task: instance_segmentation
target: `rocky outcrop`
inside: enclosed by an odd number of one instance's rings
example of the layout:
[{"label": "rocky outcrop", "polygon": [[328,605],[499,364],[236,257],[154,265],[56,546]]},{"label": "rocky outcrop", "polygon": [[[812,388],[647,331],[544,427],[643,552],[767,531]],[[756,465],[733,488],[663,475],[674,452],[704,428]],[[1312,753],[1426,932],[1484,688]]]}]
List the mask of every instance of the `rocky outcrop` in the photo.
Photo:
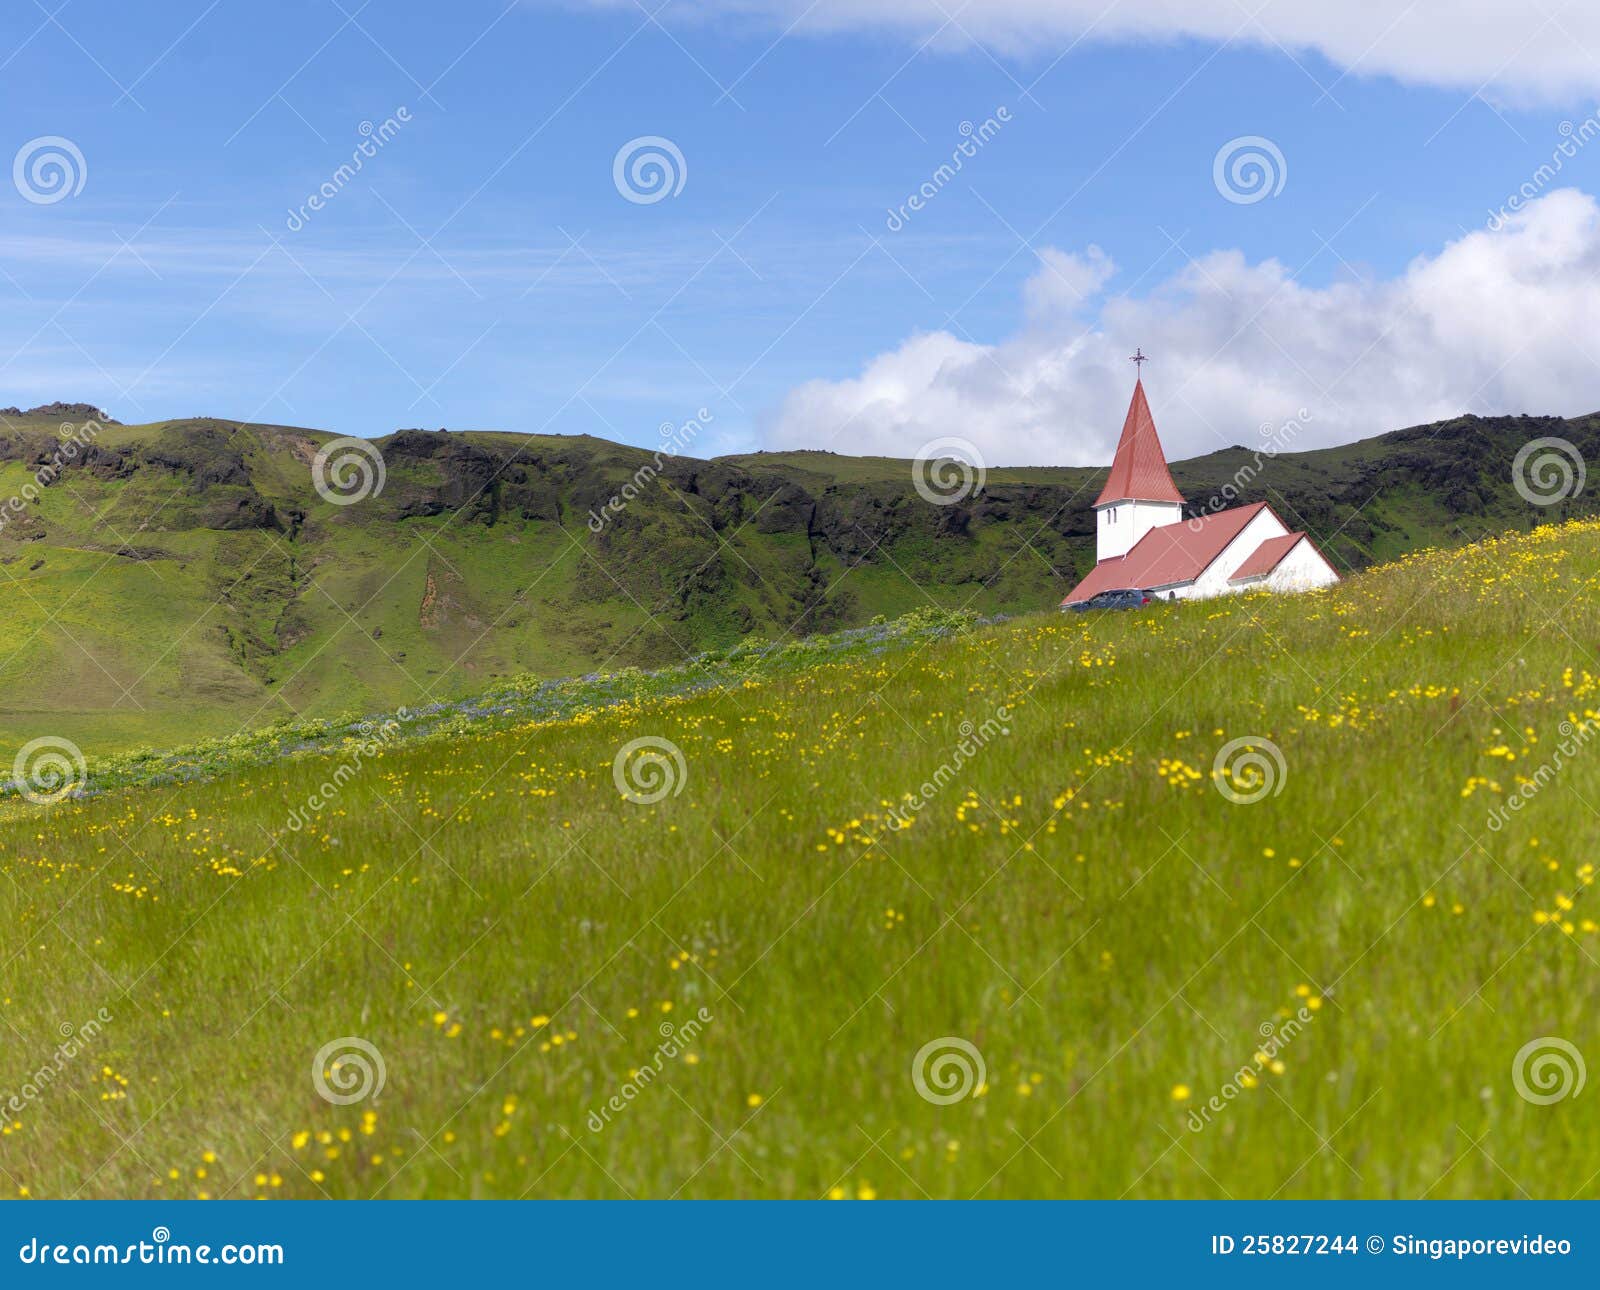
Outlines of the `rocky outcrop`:
[{"label": "rocky outcrop", "polygon": [[86,403],[58,401],[24,410],[14,406],[0,409],[0,417],[23,418],[27,417],[61,419],[74,422],[97,421],[106,425],[122,424],[111,418],[101,409]]}]

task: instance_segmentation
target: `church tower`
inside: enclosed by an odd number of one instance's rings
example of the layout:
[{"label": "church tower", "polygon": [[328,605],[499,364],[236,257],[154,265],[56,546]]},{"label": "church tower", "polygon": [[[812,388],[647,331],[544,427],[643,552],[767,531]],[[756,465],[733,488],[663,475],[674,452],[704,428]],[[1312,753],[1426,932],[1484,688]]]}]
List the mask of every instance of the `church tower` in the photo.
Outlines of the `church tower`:
[{"label": "church tower", "polygon": [[[1183,499],[1171,476],[1140,379],[1136,379],[1136,384],[1107,482],[1093,506],[1097,513],[1097,562],[1123,556],[1151,529],[1179,522],[1183,514]],[[1135,356],[1135,362],[1143,362],[1142,353]]]}]

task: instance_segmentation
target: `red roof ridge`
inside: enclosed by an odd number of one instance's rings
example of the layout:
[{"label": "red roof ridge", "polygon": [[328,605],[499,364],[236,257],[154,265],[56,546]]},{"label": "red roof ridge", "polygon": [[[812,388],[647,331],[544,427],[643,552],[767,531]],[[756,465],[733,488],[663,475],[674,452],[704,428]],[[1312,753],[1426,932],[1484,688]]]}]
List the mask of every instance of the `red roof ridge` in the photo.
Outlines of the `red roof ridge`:
[{"label": "red roof ridge", "polygon": [[1229,582],[1235,582],[1270,574],[1300,542],[1309,539],[1305,531],[1296,531],[1263,540],[1230,577]]},{"label": "red roof ridge", "polygon": [[1173,479],[1162,448],[1141,380],[1137,380],[1107,481],[1095,503],[1096,507],[1123,500],[1163,502],[1182,504],[1183,498]]}]

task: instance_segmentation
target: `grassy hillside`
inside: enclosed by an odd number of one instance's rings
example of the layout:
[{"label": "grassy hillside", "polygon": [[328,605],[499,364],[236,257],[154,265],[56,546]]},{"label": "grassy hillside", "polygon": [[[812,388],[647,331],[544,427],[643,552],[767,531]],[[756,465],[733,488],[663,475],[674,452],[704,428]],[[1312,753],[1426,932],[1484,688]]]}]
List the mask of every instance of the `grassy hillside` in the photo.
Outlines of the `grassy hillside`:
[{"label": "grassy hillside", "polygon": [[186,759],[198,782],[164,783],[179,763],[114,761],[93,767],[98,796],[14,812],[0,827],[0,917],[13,931],[0,989],[11,1033],[0,1094],[19,1096],[0,1141],[0,1178],[31,1195],[248,1196],[1595,1196],[1596,1097],[1561,1096],[1559,1041],[1593,1053],[1600,941],[1592,904],[1600,757],[1588,740],[1600,679],[1600,523],[1589,521],[1407,558],[1320,594],[1173,605],[1113,616],[1041,615],[985,626],[932,616],[772,654],[740,649],[662,678],[622,672],[579,693],[520,681],[471,706],[350,732],[306,727],[271,756],[249,739]]},{"label": "grassy hillside", "polygon": [[[951,506],[933,506],[913,490],[911,462],[807,452],[657,461],[650,452],[588,438],[404,431],[378,442],[387,476],[383,491],[349,507],[328,502],[312,487],[313,460],[332,437],[320,431],[199,419],[135,426],[99,425],[57,475],[32,483],[60,447],[63,423],[82,433],[82,412],[62,407],[0,417],[0,500],[28,496],[0,527],[0,749],[46,734],[69,738],[91,753],[176,743],[302,717],[325,718],[459,698],[516,675],[564,676],[627,665],[657,667],[754,636],[781,642],[927,606],[1018,614],[1051,605],[1093,561],[1092,511],[1100,470],[993,468],[981,490]],[[1589,455],[1600,450],[1600,420],[1466,418],[1377,437],[1346,448],[1266,458],[1240,447],[1176,465],[1176,477],[1192,504],[1269,499],[1289,523],[1311,530],[1343,569],[1589,509],[1590,493],[1549,512],[1524,503],[1511,488],[1511,458],[1530,437],[1560,434]],[[640,475],[637,496],[612,514],[605,506]]]}]

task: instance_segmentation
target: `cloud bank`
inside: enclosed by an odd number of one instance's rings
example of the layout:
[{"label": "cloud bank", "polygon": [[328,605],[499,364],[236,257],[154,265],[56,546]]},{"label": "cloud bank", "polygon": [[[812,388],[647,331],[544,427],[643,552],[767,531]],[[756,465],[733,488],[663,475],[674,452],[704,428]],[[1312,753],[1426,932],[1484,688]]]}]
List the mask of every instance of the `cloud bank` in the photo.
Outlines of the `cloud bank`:
[{"label": "cloud bank", "polygon": [[[1003,0],[695,0],[677,0],[664,18],[691,16],[725,21],[754,19],[781,30],[815,33],[851,30],[887,30],[943,48],[981,41],[1007,54],[1058,53],[1076,41],[1127,42],[1188,38],[1318,54],[1346,73],[1389,76],[1406,83],[1494,93],[1513,100],[1564,101],[1600,90],[1600,7],[1587,0],[1538,0],[1528,5],[1496,0],[1422,0],[1410,5],[1391,0],[1346,0],[1322,4],[1299,0],[1249,0]],[[590,6],[638,12],[635,0],[580,0]]]},{"label": "cloud bank", "polygon": [[1418,258],[1396,277],[1304,286],[1276,259],[1251,263],[1237,250],[1210,252],[1137,298],[1113,295],[1117,268],[1101,249],[1046,250],[1023,292],[1016,333],[998,344],[980,344],[941,330],[914,335],[893,350],[871,358],[854,379],[811,381],[790,392],[764,432],[769,448],[822,447],[853,454],[910,456],[931,439],[956,435],[977,444],[987,464],[1102,465],[1110,459],[1134,376],[1126,359],[1138,345],[1153,357],[1144,378],[1168,454],[1175,459],[1261,440],[1261,432],[1300,418],[1295,449],[1339,443],[1467,412],[1576,415],[1600,409],[1600,205],[1587,193],[1564,188],[1537,199],[1509,218]]}]

